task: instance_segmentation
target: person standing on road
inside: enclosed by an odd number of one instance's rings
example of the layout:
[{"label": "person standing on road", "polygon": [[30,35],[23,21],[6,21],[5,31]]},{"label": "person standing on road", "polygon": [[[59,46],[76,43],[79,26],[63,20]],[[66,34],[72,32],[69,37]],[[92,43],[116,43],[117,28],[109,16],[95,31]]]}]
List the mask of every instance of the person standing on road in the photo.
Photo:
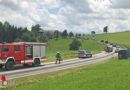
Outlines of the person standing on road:
[{"label": "person standing on road", "polygon": [[57,52],[56,57],[56,65],[58,60],[59,61],[59,65],[61,60],[62,60],[61,57],[60,52]]}]

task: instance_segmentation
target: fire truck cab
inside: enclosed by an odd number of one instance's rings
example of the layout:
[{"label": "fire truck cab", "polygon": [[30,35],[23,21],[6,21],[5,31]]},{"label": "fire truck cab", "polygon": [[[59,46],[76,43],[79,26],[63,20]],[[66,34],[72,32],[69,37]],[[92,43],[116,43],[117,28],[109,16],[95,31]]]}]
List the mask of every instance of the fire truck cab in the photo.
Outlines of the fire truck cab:
[{"label": "fire truck cab", "polygon": [[25,65],[28,64],[32,64],[34,66],[39,66],[42,61],[43,63],[46,59],[46,45],[45,43],[41,43],[27,42],[20,42],[18,43],[10,43],[0,44],[0,67],[6,66],[5,67],[5,69],[10,70],[14,68],[14,65],[21,64]]}]

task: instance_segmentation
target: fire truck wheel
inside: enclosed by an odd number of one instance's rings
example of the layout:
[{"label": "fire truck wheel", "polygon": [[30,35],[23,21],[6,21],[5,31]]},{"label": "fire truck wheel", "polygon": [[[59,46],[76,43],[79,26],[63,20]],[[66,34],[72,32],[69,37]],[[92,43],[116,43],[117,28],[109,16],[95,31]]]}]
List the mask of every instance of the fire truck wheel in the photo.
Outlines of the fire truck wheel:
[{"label": "fire truck wheel", "polygon": [[40,65],[40,60],[39,59],[35,59],[33,64],[31,65],[35,67]]},{"label": "fire truck wheel", "polygon": [[8,61],[5,65],[5,69],[7,70],[11,70],[14,69],[14,62],[12,61]]}]

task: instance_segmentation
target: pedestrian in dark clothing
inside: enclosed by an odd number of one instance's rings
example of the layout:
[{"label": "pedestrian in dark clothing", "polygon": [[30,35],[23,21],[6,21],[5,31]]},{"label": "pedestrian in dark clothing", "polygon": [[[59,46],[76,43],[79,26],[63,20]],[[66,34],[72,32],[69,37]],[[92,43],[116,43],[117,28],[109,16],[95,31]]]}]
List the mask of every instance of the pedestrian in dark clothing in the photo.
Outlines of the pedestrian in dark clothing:
[{"label": "pedestrian in dark clothing", "polygon": [[61,56],[59,52],[57,52],[56,57],[56,65],[58,60],[59,61],[59,65],[60,63],[61,59],[62,61]]}]

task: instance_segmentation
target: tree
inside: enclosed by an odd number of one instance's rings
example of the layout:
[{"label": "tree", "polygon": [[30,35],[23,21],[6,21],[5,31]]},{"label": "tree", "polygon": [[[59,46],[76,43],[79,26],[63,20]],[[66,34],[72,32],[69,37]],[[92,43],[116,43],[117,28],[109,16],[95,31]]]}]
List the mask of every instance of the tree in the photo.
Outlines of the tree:
[{"label": "tree", "polygon": [[48,31],[46,34],[46,35],[48,38],[49,39],[53,38],[51,37],[51,33]]},{"label": "tree", "polygon": [[104,33],[107,33],[108,31],[108,26],[105,26],[103,30]]},{"label": "tree", "polygon": [[33,32],[28,31],[24,33],[23,34],[21,38],[22,41],[27,42],[36,42],[36,40],[35,33]]},{"label": "tree", "polygon": [[70,32],[69,35],[70,39],[71,38],[74,36],[73,32]]},{"label": "tree", "polygon": [[93,41],[95,38],[95,34],[96,32],[95,31],[91,31],[91,37]]},{"label": "tree", "polygon": [[54,33],[54,36],[57,40],[60,36],[60,33],[57,29]]},{"label": "tree", "polygon": [[34,25],[33,25],[31,29],[31,31],[36,32],[34,33],[38,33],[41,29],[41,26],[38,24]]},{"label": "tree", "polygon": [[67,30],[64,30],[62,33],[62,38],[67,38],[68,35]]},{"label": "tree", "polygon": [[70,43],[70,48],[68,49],[73,50],[78,50],[81,45],[81,42],[75,39],[74,38],[71,44]]},{"label": "tree", "polygon": [[40,35],[38,39],[40,43],[41,42],[47,42],[49,38],[48,38],[47,34],[42,34],[44,35]]}]

